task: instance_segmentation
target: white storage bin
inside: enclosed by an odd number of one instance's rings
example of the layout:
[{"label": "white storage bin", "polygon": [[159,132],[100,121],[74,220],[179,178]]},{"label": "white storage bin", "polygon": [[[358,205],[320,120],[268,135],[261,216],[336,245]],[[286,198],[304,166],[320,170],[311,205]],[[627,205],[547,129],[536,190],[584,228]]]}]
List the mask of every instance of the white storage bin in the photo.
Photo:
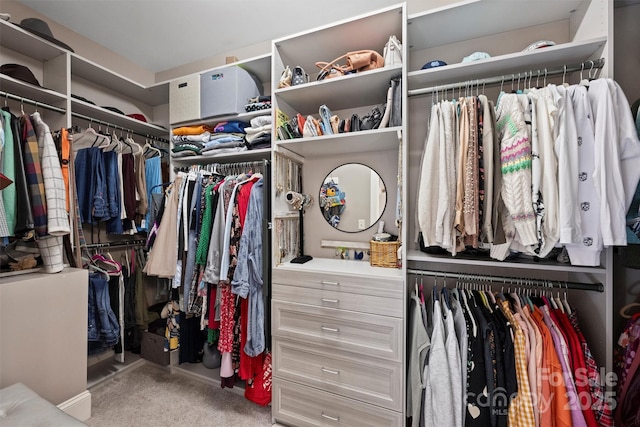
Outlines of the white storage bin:
[{"label": "white storage bin", "polygon": [[170,84],[169,96],[170,100],[170,123],[176,123],[200,119],[200,74],[194,74],[172,81]]},{"label": "white storage bin", "polygon": [[248,99],[261,95],[263,90],[262,85],[256,77],[244,69],[238,66],[230,66],[209,71],[200,75],[200,112],[201,118],[205,118],[219,116],[237,114],[245,112],[244,107],[248,102]]}]

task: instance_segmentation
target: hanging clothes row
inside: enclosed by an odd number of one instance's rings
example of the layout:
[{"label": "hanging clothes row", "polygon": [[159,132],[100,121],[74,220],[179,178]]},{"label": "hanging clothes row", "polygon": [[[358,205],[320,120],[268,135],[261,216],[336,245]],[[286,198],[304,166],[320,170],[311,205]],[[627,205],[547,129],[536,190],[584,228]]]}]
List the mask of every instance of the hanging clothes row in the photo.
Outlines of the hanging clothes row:
[{"label": "hanging clothes row", "polygon": [[[506,284],[510,291],[492,292],[483,277],[468,276],[455,281],[455,286],[448,287],[446,278],[438,280],[437,273],[416,274],[414,270],[414,288],[411,293],[409,317],[409,363],[407,385],[407,416],[412,418],[412,425],[483,426],[525,425],[530,426],[613,426],[612,409],[600,382],[598,366],[581,331],[576,311],[566,297],[554,296],[550,291],[532,292],[518,287],[517,281]],[[429,287],[424,277],[436,274],[436,278]]]},{"label": "hanging clothes row", "polygon": [[77,190],[79,211],[82,224],[99,225],[104,222],[107,234],[131,234],[148,230],[149,216],[149,201],[154,193],[161,193],[160,185],[163,181],[163,175],[168,177],[168,167],[161,160],[162,155],[159,149],[153,147],[147,139],[142,147],[129,135],[97,131],[91,126],[70,135],[74,152],[75,186]]},{"label": "hanging clothes row", "polygon": [[[68,198],[60,158],[50,129],[37,110],[31,115],[25,113],[22,107],[18,115],[14,114],[6,104],[0,111],[0,171],[4,176],[8,185],[2,191],[0,199],[0,235],[3,247],[20,241],[36,241],[39,251],[39,260],[35,262],[42,265],[44,271],[48,273],[60,272],[64,267],[63,258],[63,237],[70,234],[70,225],[68,211]],[[23,269],[20,261],[10,266],[3,263],[2,268]]]},{"label": "hanging clothes row", "polygon": [[625,96],[618,84],[611,79],[600,78],[573,85],[550,84],[543,87],[531,87],[511,93],[500,92],[496,105],[483,94],[440,101],[432,105],[428,132],[423,151],[417,198],[418,239],[423,251],[458,253],[482,251],[499,260],[521,255],[543,258],[554,256],[577,265],[599,265],[603,247],[626,244],[626,214],[640,178],[640,169],[632,166],[640,159],[640,144]]},{"label": "hanging clothes row", "polygon": [[[110,252],[111,248],[109,244],[101,244],[101,249],[95,250],[94,255],[83,257],[83,267],[89,269],[88,338],[88,355],[98,354],[110,349],[114,349],[116,362],[124,363],[124,349],[136,354],[141,353],[141,331],[147,329],[149,324],[147,309],[148,305],[144,288],[142,272],[145,261],[144,253],[140,247],[145,242],[131,242],[113,244],[113,249],[122,251],[120,261],[116,261]],[[89,251],[90,244],[84,250]]]},{"label": "hanging clothes row", "polygon": [[[247,380],[247,393],[254,393],[252,383],[262,371],[266,351],[265,327],[265,308],[263,292],[263,251],[268,248],[263,243],[263,229],[265,217],[265,177],[269,177],[269,161],[263,161],[205,167],[193,166],[186,172],[179,171],[165,192],[165,202],[157,214],[148,240],[149,256],[144,272],[148,275],[172,278],[174,289],[180,289],[180,300],[173,304],[175,314],[179,319],[179,338],[169,342],[172,350],[179,345],[180,362],[195,362],[203,346],[201,335],[208,344],[215,344],[221,355],[220,377],[223,387],[232,387],[237,379]],[[241,167],[244,173],[224,174],[225,170],[237,172]]]}]

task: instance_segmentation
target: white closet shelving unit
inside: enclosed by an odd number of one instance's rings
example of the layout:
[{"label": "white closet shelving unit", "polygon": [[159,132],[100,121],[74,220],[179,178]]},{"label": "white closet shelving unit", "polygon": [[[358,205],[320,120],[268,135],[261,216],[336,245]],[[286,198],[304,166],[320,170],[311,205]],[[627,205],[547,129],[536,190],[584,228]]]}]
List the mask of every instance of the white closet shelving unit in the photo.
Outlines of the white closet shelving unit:
[{"label": "white closet shelving unit", "polygon": [[[408,21],[409,64],[408,83],[410,116],[409,135],[408,212],[415,212],[415,195],[417,190],[421,155],[427,130],[426,124],[433,92],[447,86],[450,97],[451,90],[464,92],[468,83],[476,90],[483,91],[483,80],[493,78],[499,82],[486,87],[488,96],[495,101],[504,77],[504,91],[510,90],[513,81],[518,81],[519,74],[532,76],[532,82],[543,81],[545,70],[562,70],[563,66],[603,58],[604,66],[599,75],[604,76],[612,75],[612,6],[610,2],[598,0],[590,1],[570,0],[558,2],[543,2],[545,7],[535,2],[513,1],[471,0],[410,15]],[[408,232],[411,240],[407,245],[407,262],[409,269],[548,280],[593,284],[594,291],[602,283],[604,292],[581,290],[569,291],[570,301],[578,308],[582,326],[598,362],[611,371],[613,346],[612,313],[613,264],[611,248],[603,251],[601,265],[596,267],[582,267],[550,261],[537,261],[530,259],[502,262],[469,256],[433,255],[420,251],[416,238],[418,230],[412,214]],[[476,51],[488,51],[492,57],[481,61],[462,63],[462,58]],[[555,41],[555,46],[527,52],[523,51],[528,45],[541,39]],[[447,62],[447,66],[421,70],[422,64],[437,59]],[[547,77],[546,81],[562,82],[562,76]],[[567,81],[576,82],[575,74],[568,73],[565,77]],[[587,64],[584,71],[585,78],[589,69]]]},{"label": "white closet shelving unit", "polygon": [[[302,192],[312,195],[314,202],[304,212],[304,253],[314,258],[303,265],[288,262],[298,254],[290,254],[281,263],[273,256],[272,291],[273,376],[272,415],[274,422],[299,426],[341,425],[394,426],[404,424],[405,316],[405,290],[403,269],[372,267],[367,260],[343,260],[335,257],[335,248],[322,248],[323,241],[332,240],[352,248],[367,245],[373,233],[372,229],[348,235],[332,228],[324,219],[317,202],[319,190],[326,174],[341,164],[353,162],[367,164],[380,174],[389,193],[383,219],[387,222],[386,230],[394,234],[401,234],[394,226],[395,185],[399,175],[404,177],[404,169],[398,170],[398,156],[403,154],[403,126],[356,132],[276,141],[277,133],[274,129],[274,151],[302,165]],[[384,104],[391,78],[400,77],[404,88],[407,79],[404,64],[317,82],[316,61],[327,61],[353,50],[372,49],[381,54],[389,36],[396,35],[401,41],[406,39],[406,4],[399,4],[273,41],[273,107],[293,118],[297,113],[319,117],[318,108],[324,104],[337,116],[348,119],[355,112],[362,116],[374,106]],[[273,196],[273,252],[278,253],[279,220],[292,214],[284,199],[286,188],[281,194]],[[308,83],[278,89],[278,80],[286,66],[300,66],[311,76]],[[407,106],[403,91],[403,112]]]},{"label": "white closet shelving unit", "polygon": [[[167,123],[166,110],[169,100],[169,83],[159,83],[149,87],[137,83],[128,78],[32,34],[9,22],[0,20],[0,55],[3,64],[16,63],[28,67],[42,86],[36,86],[0,73],[0,88],[2,103],[10,107],[15,114],[19,114],[22,108],[27,114],[37,110],[52,130],[79,124],[135,134],[133,138],[144,144],[143,138],[168,141],[168,129],[159,124]],[[80,375],[84,385],[71,411],[85,420],[91,415],[91,398],[87,388],[113,375],[104,376],[104,372],[92,373],[91,366],[107,358],[113,359],[113,352],[108,352],[100,357],[87,357],[86,334],[86,324],[76,320],[79,330],[74,331],[72,327],[67,328],[69,341],[73,345],[65,347],[65,357],[70,358],[69,352],[79,352],[69,360],[84,359],[84,367],[76,363],[74,372],[63,369],[60,374],[73,380],[71,384],[76,385],[75,376]],[[29,279],[51,285],[67,276],[35,273],[27,275]],[[114,106],[126,113],[143,113],[149,122],[143,122],[100,106]],[[115,357],[125,364],[115,367],[114,372],[130,366],[138,357],[122,360],[122,354]],[[80,312],[86,313],[86,299],[68,299],[67,304],[78,304]],[[24,280],[26,276],[3,277],[3,284]],[[72,94],[92,100],[96,105],[74,98]],[[60,390],[70,389],[61,382]],[[68,306],[66,311],[75,312],[75,308]],[[78,338],[85,346],[77,346]]]}]

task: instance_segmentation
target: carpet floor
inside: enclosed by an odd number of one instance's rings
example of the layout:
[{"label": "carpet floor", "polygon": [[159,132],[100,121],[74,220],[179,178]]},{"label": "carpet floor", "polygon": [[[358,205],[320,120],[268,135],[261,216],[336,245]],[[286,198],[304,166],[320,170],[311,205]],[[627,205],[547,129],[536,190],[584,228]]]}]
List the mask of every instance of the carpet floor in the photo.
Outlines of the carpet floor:
[{"label": "carpet floor", "polygon": [[241,395],[230,390],[211,385],[177,374],[172,374],[162,368],[146,362],[140,367],[126,371],[92,389],[92,417],[85,422],[90,426],[128,427],[161,426],[173,427],[180,426],[250,427],[271,426],[271,406],[262,407],[246,399]]}]

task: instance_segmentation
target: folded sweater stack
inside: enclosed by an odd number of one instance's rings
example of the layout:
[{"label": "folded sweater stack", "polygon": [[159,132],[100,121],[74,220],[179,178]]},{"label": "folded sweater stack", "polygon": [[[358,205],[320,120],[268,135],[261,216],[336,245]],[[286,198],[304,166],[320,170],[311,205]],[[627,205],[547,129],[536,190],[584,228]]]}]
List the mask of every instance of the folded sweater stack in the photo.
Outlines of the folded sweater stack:
[{"label": "folded sweater stack", "polygon": [[238,152],[247,150],[244,138],[246,133],[244,130],[250,124],[242,121],[225,121],[217,124],[214,127],[206,125],[186,126],[173,129],[172,134],[172,140],[173,144],[172,153],[172,158],[178,158],[198,155],[207,156],[212,156],[223,153]]},{"label": "folded sweater stack", "polygon": [[258,116],[251,119],[250,127],[245,128],[246,135],[245,138],[246,145],[249,150],[268,148],[271,146],[271,141],[272,119],[270,115],[266,115],[262,116]]}]

